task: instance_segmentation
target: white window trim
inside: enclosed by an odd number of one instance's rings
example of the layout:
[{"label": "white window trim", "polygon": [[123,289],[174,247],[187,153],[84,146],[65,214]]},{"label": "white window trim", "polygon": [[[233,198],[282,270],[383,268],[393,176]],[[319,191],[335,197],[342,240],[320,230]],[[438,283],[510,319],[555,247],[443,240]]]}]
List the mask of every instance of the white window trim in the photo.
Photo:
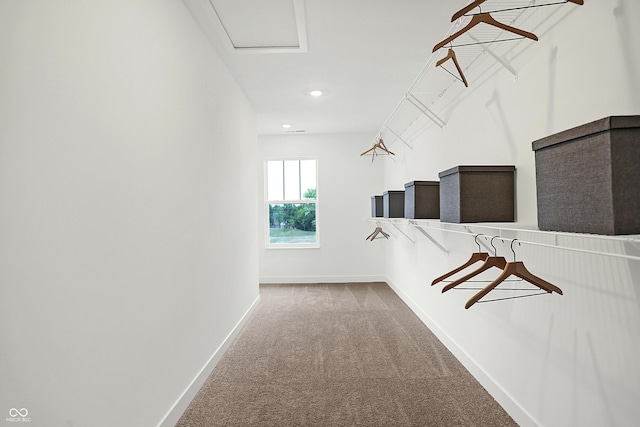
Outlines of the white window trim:
[{"label": "white window trim", "polygon": [[[288,157],[271,157],[265,158],[263,164],[264,184],[264,188],[263,192],[264,196],[264,218],[263,222],[265,249],[316,249],[320,248],[320,234],[319,193],[320,195],[318,175],[319,177],[319,161],[316,157],[296,156],[290,156]],[[268,161],[282,161],[291,160],[314,160],[316,164],[316,199],[312,200],[268,200]],[[270,227],[269,204],[283,204],[286,203],[296,204],[307,203],[315,203],[316,227],[316,243],[270,243]]]}]

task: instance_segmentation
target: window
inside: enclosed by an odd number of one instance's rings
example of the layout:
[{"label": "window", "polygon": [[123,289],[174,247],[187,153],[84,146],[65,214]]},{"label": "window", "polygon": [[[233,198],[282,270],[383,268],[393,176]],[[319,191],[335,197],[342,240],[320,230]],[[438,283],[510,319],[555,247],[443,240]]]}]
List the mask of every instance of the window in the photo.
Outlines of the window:
[{"label": "window", "polygon": [[268,223],[267,232],[267,247],[318,247],[317,222],[317,174],[316,159],[299,159],[287,160],[266,160],[266,188],[267,192],[266,203]]}]

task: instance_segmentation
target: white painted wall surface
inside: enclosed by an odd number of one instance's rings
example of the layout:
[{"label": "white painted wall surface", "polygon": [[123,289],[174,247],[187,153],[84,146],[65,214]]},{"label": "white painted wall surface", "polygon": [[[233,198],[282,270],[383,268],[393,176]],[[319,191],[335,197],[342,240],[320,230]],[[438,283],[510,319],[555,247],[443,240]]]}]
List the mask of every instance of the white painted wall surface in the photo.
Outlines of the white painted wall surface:
[{"label": "white painted wall surface", "polygon": [[[368,134],[336,135],[310,135],[259,136],[256,166],[259,172],[259,191],[258,239],[261,282],[312,282],[377,281],[384,279],[384,265],[381,261],[384,255],[384,243],[378,240],[372,242],[364,240],[375,228],[375,223],[367,222],[366,218],[371,216],[370,197],[383,191],[383,164],[379,157],[373,164],[370,157],[358,156],[371,145],[373,136]],[[264,158],[308,157],[317,159],[318,177],[318,212],[317,216],[320,244],[320,248],[296,249],[265,249],[265,230],[267,223],[264,190]]]},{"label": "white painted wall surface", "polygon": [[[429,286],[433,279],[465,262],[477,248],[469,236],[434,231],[432,235],[451,253],[446,255],[412,227],[406,227],[415,244],[402,236],[390,242],[386,250],[387,273],[391,283],[523,426],[536,425],[549,427],[584,426],[634,426],[640,418],[640,293],[640,262],[538,247],[516,247],[519,259],[534,273],[562,288],[564,296],[555,295],[476,305],[465,311],[464,304],[476,291],[441,291],[443,285]],[[439,172],[457,165],[509,164],[517,167],[517,225],[524,227],[537,225],[534,155],[530,143],[542,137],[607,116],[640,114],[640,28],[640,2],[629,0],[585,1],[585,6],[564,5],[555,17],[557,24],[540,35],[540,41],[514,50],[506,55],[518,73],[518,80],[496,63],[492,72],[473,82],[446,115],[447,125],[444,129],[428,123],[411,141],[413,151],[398,142],[389,148],[397,152],[396,162],[385,161],[385,187],[394,189],[413,179],[437,179]],[[593,250],[603,250],[607,244],[594,239],[588,243]],[[497,242],[501,255],[511,258],[510,248]],[[516,233],[514,237],[530,241],[526,233]]]},{"label": "white painted wall surface", "polygon": [[45,1],[9,1],[0,2],[0,293],[0,412],[3,422],[11,408],[27,408],[32,426],[154,426],[161,422],[258,297],[256,222],[255,116],[248,102],[215,54],[182,2],[165,0]]}]

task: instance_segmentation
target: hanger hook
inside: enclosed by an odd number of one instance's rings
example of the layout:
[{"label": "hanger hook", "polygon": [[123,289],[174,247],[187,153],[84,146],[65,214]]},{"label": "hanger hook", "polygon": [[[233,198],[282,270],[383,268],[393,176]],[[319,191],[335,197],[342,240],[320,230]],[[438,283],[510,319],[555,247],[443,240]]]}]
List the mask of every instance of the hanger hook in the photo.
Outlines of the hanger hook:
[{"label": "hanger hook", "polygon": [[482,235],[483,234],[476,234],[474,238],[476,245],[477,243],[478,248],[478,252],[481,252],[481,247],[479,242],[478,241],[478,237]]},{"label": "hanger hook", "polygon": [[[513,239],[510,246],[511,246],[511,248],[513,255],[514,262],[516,262],[516,255],[515,251],[513,247],[513,244],[519,239]],[[519,247],[521,244],[519,241],[518,243]]]},{"label": "hanger hook", "polygon": [[497,256],[497,248],[494,246],[493,241],[496,238],[498,238],[498,236],[493,236],[490,241],[490,243],[494,250],[494,257]]}]

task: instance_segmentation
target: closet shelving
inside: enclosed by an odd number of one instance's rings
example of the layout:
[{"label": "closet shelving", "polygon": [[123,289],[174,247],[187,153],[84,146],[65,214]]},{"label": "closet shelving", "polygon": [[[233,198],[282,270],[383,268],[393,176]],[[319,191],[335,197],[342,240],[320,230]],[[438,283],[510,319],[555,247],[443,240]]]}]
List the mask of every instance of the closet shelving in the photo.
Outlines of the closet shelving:
[{"label": "closet shelving", "polygon": [[[517,68],[526,58],[527,51],[535,41],[531,39],[483,22],[476,25],[440,48],[435,49],[404,95],[395,107],[374,138],[373,145],[383,140],[389,147],[399,142],[410,149],[412,140],[428,126],[445,127],[456,105],[491,76],[503,70],[509,73],[514,79],[518,78]],[[540,39],[580,5],[581,0],[488,0],[481,2],[469,1],[468,6],[479,4],[455,19],[442,40],[431,40],[426,47],[430,50],[470,24],[481,13],[489,13],[490,17],[502,24],[533,34]],[[450,60],[451,50],[455,51],[455,61]]]},{"label": "closet shelving", "polygon": [[436,220],[406,219],[400,218],[367,218],[380,226],[388,224],[398,230],[414,244],[415,240],[402,229],[409,227],[417,229],[444,253],[448,254],[446,247],[441,241],[442,237],[439,233],[451,233],[469,235],[469,241],[473,243],[475,235],[496,236],[504,242],[511,242],[515,241],[524,246],[528,245],[617,258],[640,261],[640,235],[615,236],[547,231],[543,231],[532,228],[523,228],[513,223],[447,223]]}]

